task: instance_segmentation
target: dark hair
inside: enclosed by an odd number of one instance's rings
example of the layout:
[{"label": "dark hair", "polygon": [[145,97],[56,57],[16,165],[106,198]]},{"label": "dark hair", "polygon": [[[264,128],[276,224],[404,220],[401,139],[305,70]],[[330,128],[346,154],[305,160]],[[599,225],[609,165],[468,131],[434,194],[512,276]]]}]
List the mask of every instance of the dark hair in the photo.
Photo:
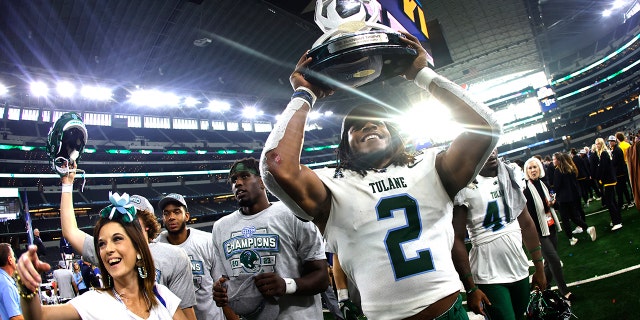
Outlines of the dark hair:
[{"label": "dark hair", "polygon": [[255,170],[256,175],[260,177],[260,168],[259,161],[256,159],[252,157],[247,157],[235,161],[230,168],[229,173],[229,178],[228,176],[229,182],[232,174],[232,173],[236,167],[240,164],[244,166],[243,170],[249,169],[251,172],[251,170]]},{"label": "dark hair", "polygon": [[97,222],[94,228],[94,247],[95,251],[98,255],[99,267],[104,279],[104,287],[99,290],[108,290],[112,289],[112,283],[107,279],[111,277],[107,271],[100,254],[100,249],[98,244],[100,231],[103,227],[109,223],[118,223],[123,227],[128,237],[130,238],[134,248],[142,257],[141,259],[142,265],[139,267],[145,267],[148,276],[144,279],[137,277],[139,286],[148,298],[147,302],[149,310],[159,304],[155,298],[153,290],[155,283],[155,269],[153,259],[147,242],[143,235],[143,231],[137,219],[133,219],[131,223],[124,222],[119,219],[111,220],[107,218],[100,218]]},{"label": "dark hair", "polygon": [[[358,172],[362,176],[366,176],[366,170],[370,169],[357,163],[356,158],[350,147],[348,139],[348,133],[351,125],[345,120],[342,130],[341,139],[336,152],[338,166],[336,169],[336,173],[344,168]],[[390,133],[391,141],[390,151],[391,157],[391,164],[401,166],[406,165],[414,161],[415,157],[406,150],[405,142],[396,127],[384,120],[385,125]],[[358,109],[366,105],[355,107]],[[374,105],[375,107],[380,108],[380,106]]]},{"label": "dark hair", "polygon": [[0,267],[5,267],[8,263],[8,259],[11,253],[11,245],[7,243],[0,243]]}]

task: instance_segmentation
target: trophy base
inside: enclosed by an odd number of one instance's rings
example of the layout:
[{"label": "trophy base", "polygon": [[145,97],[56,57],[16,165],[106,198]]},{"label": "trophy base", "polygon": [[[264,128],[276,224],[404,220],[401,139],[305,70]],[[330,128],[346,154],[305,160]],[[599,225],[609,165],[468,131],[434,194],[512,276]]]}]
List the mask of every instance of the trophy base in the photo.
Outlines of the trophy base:
[{"label": "trophy base", "polygon": [[403,35],[393,32],[378,30],[346,34],[326,42],[311,49],[308,55],[313,59],[309,67],[310,72],[305,74],[306,79],[314,84],[326,88],[335,89],[343,85],[355,88],[366,84],[383,80],[399,75],[407,69],[417,55],[417,51],[404,43],[400,39]]}]

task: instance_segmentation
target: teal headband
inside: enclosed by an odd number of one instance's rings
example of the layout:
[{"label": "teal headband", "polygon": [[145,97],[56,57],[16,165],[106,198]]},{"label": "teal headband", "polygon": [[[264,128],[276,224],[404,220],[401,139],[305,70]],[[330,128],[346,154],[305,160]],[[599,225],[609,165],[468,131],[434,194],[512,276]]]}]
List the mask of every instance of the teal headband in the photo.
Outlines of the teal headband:
[{"label": "teal headband", "polygon": [[113,193],[109,192],[109,199],[112,204],[108,206],[101,210],[100,215],[102,218],[106,218],[110,220],[120,220],[124,222],[129,223],[133,222],[136,217],[136,209],[132,203],[130,203],[129,195],[127,193],[123,193],[121,197],[118,193]]},{"label": "teal headband", "polygon": [[245,163],[239,162],[230,169],[229,175],[232,175],[238,172],[248,172],[257,176],[261,176],[260,175],[256,169],[248,167],[244,164]]}]

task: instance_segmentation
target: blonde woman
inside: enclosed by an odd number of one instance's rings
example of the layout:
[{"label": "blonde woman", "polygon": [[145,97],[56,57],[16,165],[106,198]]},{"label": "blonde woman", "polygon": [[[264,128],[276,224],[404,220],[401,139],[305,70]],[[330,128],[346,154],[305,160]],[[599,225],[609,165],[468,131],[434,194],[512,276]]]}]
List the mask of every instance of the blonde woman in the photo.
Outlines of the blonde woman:
[{"label": "blonde woman", "polygon": [[603,187],[603,204],[609,211],[611,219],[611,222],[613,226],[611,230],[615,231],[622,228],[622,218],[618,209],[615,197],[615,187],[617,183],[616,177],[613,166],[610,152],[603,138],[597,138],[595,141],[596,149],[596,153],[598,157],[598,164],[595,172],[595,178]]},{"label": "blonde woman", "polygon": [[558,286],[558,289],[563,296],[572,301],[575,299],[575,295],[570,292],[565,281],[561,262],[557,250],[557,232],[562,231],[559,221],[555,211],[552,206],[553,202],[550,197],[548,187],[542,180],[545,176],[545,172],[542,164],[539,159],[532,157],[526,161],[524,165],[525,183],[525,188],[523,192],[527,201],[527,205],[528,211],[534,221],[541,245],[542,255],[544,259],[544,269],[548,285],[554,278]]}]

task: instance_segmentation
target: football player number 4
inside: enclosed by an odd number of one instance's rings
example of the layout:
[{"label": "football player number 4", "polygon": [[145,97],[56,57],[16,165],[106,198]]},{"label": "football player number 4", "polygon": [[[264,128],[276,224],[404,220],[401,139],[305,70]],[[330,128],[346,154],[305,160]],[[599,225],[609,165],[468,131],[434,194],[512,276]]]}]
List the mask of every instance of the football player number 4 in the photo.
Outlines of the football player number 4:
[{"label": "football player number 4", "polygon": [[[388,231],[385,239],[385,243],[388,255],[397,280],[398,280],[434,270],[432,256],[430,250],[426,248],[417,251],[418,256],[414,258],[406,258],[403,251],[402,244],[419,239],[422,229],[422,225],[421,218],[419,214],[417,201],[409,195],[405,194],[382,199],[377,204],[376,209],[378,220],[390,219],[394,217],[393,212],[402,210],[406,219],[406,224]],[[402,215],[398,215],[394,218],[400,219]]]},{"label": "football player number 4", "polygon": [[[504,226],[502,222],[502,218],[500,215],[498,204],[496,200],[495,200],[488,203],[486,212],[485,217],[483,220],[483,226],[486,230],[491,227],[494,232],[499,230],[503,228]],[[510,221],[510,216],[508,210],[505,210],[505,221]]]}]

